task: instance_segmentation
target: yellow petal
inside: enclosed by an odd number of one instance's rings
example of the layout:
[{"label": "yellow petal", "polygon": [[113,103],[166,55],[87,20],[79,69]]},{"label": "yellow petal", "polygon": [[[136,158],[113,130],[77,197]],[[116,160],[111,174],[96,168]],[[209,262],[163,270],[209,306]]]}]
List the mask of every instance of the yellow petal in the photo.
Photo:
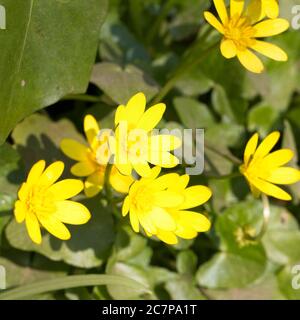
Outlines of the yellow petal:
[{"label": "yellow petal", "polygon": [[161,168],[157,166],[155,168],[154,166],[151,170],[151,175],[147,178],[152,179],[156,179],[159,175],[161,171]]},{"label": "yellow petal", "polygon": [[132,163],[133,167],[137,174],[142,177],[149,177],[151,174],[151,169],[148,163]]},{"label": "yellow petal", "polygon": [[179,221],[177,224],[177,228],[175,234],[179,237],[185,239],[192,239],[196,237],[197,237],[198,233],[195,229],[188,227],[185,225],[181,225]]},{"label": "yellow petal", "polygon": [[82,181],[74,179],[65,179],[54,184],[48,189],[53,195],[56,201],[57,200],[65,200],[73,197],[80,193],[83,189],[83,185]]},{"label": "yellow petal", "polygon": [[189,175],[185,174],[185,175],[180,176],[176,175],[178,176],[176,180],[173,184],[174,185],[169,186],[170,190],[176,191],[183,192],[186,187],[188,186],[190,178]]},{"label": "yellow petal", "polygon": [[230,3],[230,13],[231,17],[240,16],[241,16],[242,13],[244,8],[244,0],[231,0]]},{"label": "yellow petal", "polygon": [[150,213],[149,212],[149,216],[152,221],[157,228],[166,231],[173,231],[176,229],[176,225],[175,221],[172,217],[167,211],[163,209],[158,207],[154,207]]},{"label": "yellow petal", "polygon": [[110,177],[110,183],[111,185],[114,189],[115,190],[120,193],[128,193],[130,187],[134,181],[134,180],[131,176],[127,176],[123,175],[119,172],[115,166],[113,166]]},{"label": "yellow petal", "polygon": [[220,22],[213,14],[207,11],[205,13],[204,11],[204,16],[207,22],[211,25],[218,31],[222,34],[224,34],[224,28],[222,24]]},{"label": "yellow petal", "polygon": [[42,240],[40,226],[37,218],[33,213],[29,212],[26,215],[26,226],[29,236],[33,242],[37,244],[41,244]]},{"label": "yellow petal", "polygon": [[90,198],[95,196],[103,189],[105,177],[105,173],[106,172],[97,170],[97,171],[92,174],[89,176],[88,177],[84,184],[84,187],[85,195]]},{"label": "yellow petal", "polygon": [[14,213],[16,220],[18,223],[22,223],[24,220],[25,219],[27,210],[26,207],[25,203],[19,200],[18,199],[15,203]]},{"label": "yellow petal", "polygon": [[211,190],[207,187],[198,185],[197,186],[193,186],[188,188],[183,192],[184,198],[184,202],[180,205],[180,209],[187,209],[196,207],[201,205],[205,203],[211,198],[212,194]]},{"label": "yellow petal", "polygon": [[264,67],[261,61],[254,53],[247,49],[245,50],[238,50],[237,55],[238,58],[241,64],[248,70],[254,73],[262,73],[264,69]]},{"label": "yellow petal", "polygon": [[137,234],[139,231],[139,221],[137,213],[131,208],[130,211],[129,215],[130,219],[130,220],[131,225],[133,229]]},{"label": "yellow petal", "polygon": [[261,143],[257,149],[255,153],[253,158],[255,159],[259,158],[263,158],[269,154],[269,153],[274,147],[277,143],[280,137],[280,132],[276,131],[268,135]]},{"label": "yellow petal", "polygon": [[284,19],[279,18],[277,19],[270,19],[260,22],[254,26],[253,27],[253,28],[255,32],[255,37],[268,37],[280,34],[287,30],[289,27],[289,23],[288,21]]},{"label": "yellow petal", "polygon": [[142,129],[148,132],[154,129],[156,126],[161,120],[165,111],[166,107],[166,105],[162,103],[156,105],[151,107],[143,114],[138,123],[137,126],[140,129]]},{"label": "yellow petal", "polygon": [[28,175],[27,179],[27,183],[29,184],[33,184],[37,183],[37,182],[41,176],[45,168],[46,163],[45,162],[44,160],[41,160],[39,161],[33,165]]},{"label": "yellow petal", "polygon": [[157,191],[161,191],[166,189],[169,188],[173,187],[175,183],[177,183],[179,176],[177,173],[168,173],[170,174],[166,174],[159,177],[150,183],[149,186],[151,186],[151,188]]},{"label": "yellow petal", "polygon": [[126,109],[124,105],[120,105],[117,109],[115,115],[115,126],[116,126],[122,121],[126,121]]},{"label": "yellow petal", "polygon": [[154,196],[154,204],[159,207],[168,207],[166,208],[176,207],[182,204],[184,200],[184,197],[180,194],[176,192],[167,190],[165,191],[160,191],[155,193]]},{"label": "yellow petal", "polygon": [[244,152],[244,164],[247,166],[249,162],[249,161],[254,154],[256,150],[258,144],[259,136],[256,132],[250,139],[248,142]]},{"label": "yellow petal", "polygon": [[129,163],[124,163],[124,164],[116,162],[115,165],[120,172],[122,174],[128,176],[130,176],[132,172],[132,165]]},{"label": "yellow petal", "polygon": [[161,230],[159,230],[159,231],[156,235],[160,240],[168,244],[173,245],[177,244],[178,242],[178,240],[176,236],[173,232],[169,232]]},{"label": "yellow petal", "polygon": [[[99,133],[100,129],[98,124],[95,118],[91,115],[86,115],[84,119],[84,131],[90,146],[93,147],[97,144],[97,136]],[[77,160],[83,160],[81,159],[74,159]]]},{"label": "yellow petal", "polygon": [[20,200],[25,201],[26,201],[27,198],[29,193],[31,192],[32,187],[31,185],[27,183],[23,183],[20,188],[18,192],[18,196]]},{"label": "yellow petal", "polygon": [[205,232],[209,230],[211,226],[211,223],[207,217],[202,214],[196,212],[188,211],[180,211],[179,214],[179,219],[180,223],[185,225],[194,229],[198,232]]},{"label": "yellow petal", "polygon": [[141,118],[145,110],[146,104],[146,99],[145,95],[141,92],[132,97],[128,102],[126,106],[126,118],[128,122],[133,124],[137,124]]},{"label": "yellow petal", "polygon": [[86,161],[88,156],[89,150],[90,149],[86,146],[74,140],[70,139],[63,139],[60,145],[61,149],[65,155],[74,160],[79,161]]},{"label": "yellow petal", "polygon": [[123,203],[122,210],[122,216],[124,217],[128,214],[130,207],[130,201],[129,196],[127,196],[124,201]]},{"label": "yellow petal", "polygon": [[264,10],[266,14],[269,18],[274,19],[278,17],[279,15],[279,6],[277,2],[277,0],[262,0],[263,2],[263,4]]},{"label": "yellow petal", "polygon": [[265,194],[281,200],[288,201],[292,200],[292,197],[286,192],[282,189],[273,184],[258,178],[254,179],[251,179],[251,182],[254,186],[256,188]]},{"label": "yellow petal", "polygon": [[64,223],[75,225],[81,225],[86,223],[90,220],[91,216],[91,215],[88,209],[82,204],[77,202],[65,200],[66,201],[60,201],[56,202],[56,210],[53,214],[58,220]]},{"label": "yellow petal", "polygon": [[148,160],[151,164],[163,167],[164,168],[172,168],[178,165],[179,163],[179,161],[177,157],[168,152],[154,153],[155,152],[151,153],[151,158]]},{"label": "yellow petal", "polygon": [[72,166],[71,171],[72,174],[79,177],[83,177],[88,176],[95,172],[97,169],[96,165],[94,164],[90,161],[87,161],[83,162],[79,162],[76,164]]},{"label": "yellow petal", "polygon": [[228,20],[228,15],[224,0],[213,0],[215,7],[221,20],[223,24],[226,24]]},{"label": "yellow petal", "polygon": [[150,152],[153,151],[160,151],[158,152],[166,151],[170,151],[174,150],[178,148],[182,145],[181,139],[173,135],[167,135],[161,134],[163,135],[155,135],[150,137],[149,140],[149,148]]},{"label": "yellow petal", "polygon": [[278,150],[267,155],[262,161],[261,166],[265,168],[274,168],[282,166],[286,164],[291,161],[294,156],[294,152],[292,150],[288,149],[280,149],[282,150]]},{"label": "yellow petal", "polygon": [[[237,48],[235,44],[232,40],[228,39],[223,39],[221,42],[221,44],[220,49],[223,56],[228,59],[235,57],[237,54]],[[237,0],[233,0],[235,1]]]},{"label": "yellow petal", "polygon": [[279,61],[286,61],[288,60],[288,56],[287,55],[282,49],[275,45],[267,42],[261,41],[256,40],[254,44],[250,47],[254,50],[274,60]]},{"label": "yellow petal", "polygon": [[296,183],[300,181],[300,171],[294,168],[288,167],[280,167],[282,168],[278,168],[271,171],[270,175],[268,175],[265,179],[272,183],[284,185],[292,184]]},{"label": "yellow petal", "polygon": [[155,235],[157,232],[158,231],[156,226],[153,223],[150,218],[148,214],[139,214],[139,220],[141,225],[144,229],[147,235],[150,236]]},{"label": "yellow petal", "polygon": [[41,176],[38,183],[44,186],[49,186],[55,183],[59,178],[62,174],[64,170],[64,163],[61,161],[57,161],[48,166]]},{"label": "yellow petal", "polygon": [[246,16],[250,18],[251,22],[254,23],[261,20],[265,17],[265,13],[262,6],[262,0],[251,0],[247,8],[246,12]]},{"label": "yellow petal", "polygon": [[39,216],[39,220],[42,225],[49,233],[58,238],[62,240],[67,240],[71,238],[71,235],[69,231],[66,227],[58,218],[54,217],[54,215],[48,215],[47,217],[43,216]]}]

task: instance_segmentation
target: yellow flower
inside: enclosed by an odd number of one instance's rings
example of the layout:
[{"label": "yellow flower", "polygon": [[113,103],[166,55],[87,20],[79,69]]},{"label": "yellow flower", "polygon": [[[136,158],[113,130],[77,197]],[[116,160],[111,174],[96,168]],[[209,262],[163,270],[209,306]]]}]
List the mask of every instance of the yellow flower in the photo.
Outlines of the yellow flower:
[{"label": "yellow flower", "polygon": [[291,167],[284,167],[294,156],[293,151],[289,149],[283,149],[270,153],[280,138],[280,133],[276,131],[266,137],[258,147],[259,136],[257,133],[252,136],[247,145],[244,154],[244,163],[240,168],[241,172],[246,178],[254,195],[258,197],[262,193],[279,199],[288,201],[292,199],[290,195],[275,184],[284,185],[294,184],[300,180],[300,171]]},{"label": "yellow flower", "polygon": [[[98,137],[100,130],[99,126],[95,118],[91,115],[86,115],[84,121],[84,130],[88,142],[88,146],[71,139],[64,139],[61,143],[61,149],[67,156],[74,160],[79,162],[72,167],[71,170],[72,174],[78,177],[87,177],[87,178],[84,184],[84,189],[86,196],[91,197],[97,195],[103,188],[105,177],[105,172],[110,155],[107,141],[110,133],[109,131],[103,131],[100,137]],[[132,177],[127,177],[120,174],[117,169],[113,165],[110,176],[110,183],[115,190],[121,193],[127,193],[130,185],[133,181]]]},{"label": "yellow flower", "polygon": [[202,214],[187,210],[203,204],[209,200],[212,194],[210,189],[204,186],[197,186],[187,187],[189,180],[189,175],[184,175],[180,176],[175,173],[166,174],[159,177],[160,167],[154,167],[151,171],[151,175],[146,178],[142,178],[131,186],[128,196],[125,198],[122,209],[123,217],[129,213],[130,220],[132,227],[135,232],[139,232],[141,225],[148,236],[150,237],[154,235],[164,242],[170,244],[176,244],[178,241],[177,236],[186,239],[191,239],[196,237],[199,232],[204,232],[210,229],[210,221]]},{"label": "yellow flower", "polygon": [[28,175],[26,182],[23,183],[18,193],[19,200],[16,200],[14,212],[17,222],[21,223],[25,220],[28,233],[33,242],[40,244],[42,240],[40,226],[44,227],[49,233],[62,240],[68,240],[71,236],[69,231],[64,224],[80,225],[88,222],[91,216],[89,210],[83,205],[77,202],[66,200],[75,196],[83,190],[83,182],[73,179],[68,179],[57,182],[64,169],[64,163],[59,161],[52,164],[45,169],[46,162],[42,159],[33,166]]},{"label": "yellow flower", "polygon": [[146,103],[146,96],[142,93],[138,93],[130,99],[126,106],[120,105],[117,109],[115,117],[115,136],[110,138],[110,147],[112,152],[115,156],[114,163],[121,173],[130,176],[133,168],[140,176],[144,177],[148,176],[151,172],[149,164],[157,165],[166,168],[171,168],[176,166],[179,162],[177,158],[169,152],[178,148],[181,144],[181,140],[172,135],[166,134],[156,135],[152,135],[151,132],[161,120],[165,111],[166,107],[164,103],[156,104],[145,111]]},{"label": "yellow flower", "polygon": [[262,61],[256,55],[253,51],[259,52],[259,53],[277,61],[288,61],[287,55],[282,49],[275,45],[261,40],[256,39],[266,37],[277,35],[285,31],[289,28],[289,22],[284,19],[268,19],[261,21],[257,17],[257,10],[244,10],[245,1],[230,0],[230,15],[227,11],[224,0],[214,0],[215,6],[221,21],[221,23],[211,12],[205,12],[204,15],[206,20],[223,35],[220,47],[222,55],[228,59],[237,57],[242,65],[251,72],[258,73],[263,72],[264,68]]},{"label": "yellow flower", "polygon": [[[278,0],[251,0],[248,10],[252,15],[256,16],[256,19],[261,19],[265,17],[266,16],[271,19],[276,19],[279,15],[279,5],[277,1]],[[244,1],[242,0],[235,0],[238,1]]]}]

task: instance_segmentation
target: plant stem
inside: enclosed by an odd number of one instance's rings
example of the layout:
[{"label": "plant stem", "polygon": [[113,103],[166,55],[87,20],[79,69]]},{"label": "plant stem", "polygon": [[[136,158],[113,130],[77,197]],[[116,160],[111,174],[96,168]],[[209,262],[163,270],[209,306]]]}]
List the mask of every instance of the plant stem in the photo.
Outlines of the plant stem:
[{"label": "plant stem", "polygon": [[161,24],[169,12],[169,11],[173,5],[174,1],[175,0],[166,0],[160,12],[156,19],[152,25],[146,37],[146,44],[151,44],[157,34],[159,29],[160,29]]},{"label": "plant stem", "polygon": [[233,173],[225,175],[215,176],[204,176],[207,178],[213,180],[218,180],[233,179],[241,176],[241,173],[239,172],[233,172]]},{"label": "plant stem", "polygon": [[210,150],[214,152],[220,156],[226,159],[236,165],[241,165],[242,161],[233,155],[228,153],[225,153],[217,149],[213,146],[206,142],[205,143],[205,147]]},{"label": "plant stem", "polygon": [[265,233],[266,233],[269,221],[270,215],[270,205],[268,197],[264,194],[262,194],[263,210],[263,224],[261,229],[257,235],[256,234],[255,240],[261,240]]},{"label": "plant stem", "polygon": [[62,100],[73,100],[77,101],[94,102],[100,102],[101,100],[101,98],[100,97],[84,94],[80,94],[76,95],[68,95],[62,98]]},{"label": "plant stem", "polygon": [[215,49],[218,44],[219,43],[215,43],[202,52],[202,54],[194,60],[190,62],[187,64],[183,64],[181,65],[177,68],[172,76],[163,87],[153,101],[153,104],[156,104],[162,101],[165,96],[171,91],[177,82],[181,77],[200,63],[201,63],[206,56],[214,49]]},{"label": "plant stem", "polygon": [[[135,289],[140,289],[144,285],[131,279],[119,276],[101,275],[74,275],[72,276],[61,277],[54,279],[41,281],[34,283],[18,287],[19,288],[12,289],[0,294],[0,300],[13,300],[22,299],[38,295],[43,293],[60,290],[87,286],[110,285],[123,285],[130,288]],[[146,288],[145,288],[145,293],[150,291]]]},{"label": "plant stem", "polygon": [[131,25],[136,35],[140,38],[142,37],[142,32],[143,34],[142,27],[143,7],[142,1],[140,0],[129,0],[129,11],[130,15]]},{"label": "plant stem", "polygon": [[112,164],[108,162],[107,166],[106,167],[104,181],[104,188],[106,197],[108,202],[112,204],[113,202],[112,192],[110,182],[110,177],[112,168]]}]

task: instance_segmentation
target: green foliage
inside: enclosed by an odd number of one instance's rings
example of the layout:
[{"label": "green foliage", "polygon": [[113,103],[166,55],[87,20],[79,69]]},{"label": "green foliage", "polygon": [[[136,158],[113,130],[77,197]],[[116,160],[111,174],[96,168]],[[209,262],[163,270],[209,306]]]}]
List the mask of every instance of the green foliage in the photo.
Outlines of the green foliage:
[{"label": "green foliage", "polygon": [[0,39],[2,46],[0,57],[1,72],[0,81],[2,85],[0,96],[1,113],[0,132],[0,142],[2,143],[16,123],[32,112],[54,103],[67,94],[85,92],[92,63],[95,57],[99,29],[104,19],[108,4],[106,0],[92,0],[86,3],[80,0],[68,1],[49,1],[19,0],[13,1],[5,0],[1,3],[8,12],[15,15],[8,18],[9,24],[6,32],[1,32]]}]

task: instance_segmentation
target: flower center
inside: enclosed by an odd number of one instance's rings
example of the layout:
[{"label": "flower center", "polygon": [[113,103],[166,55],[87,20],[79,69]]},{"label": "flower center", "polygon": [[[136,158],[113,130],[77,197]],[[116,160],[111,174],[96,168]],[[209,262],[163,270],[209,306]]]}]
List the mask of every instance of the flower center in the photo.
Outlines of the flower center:
[{"label": "flower center", "polygon": [[132,203],[136,210],[136,211],[141,212],[150,212],[153,206],[153,194],[149,188],[145,186],[142,187],[138,188],[138,189],[135,193],[132,198]]},{"label": "flower center", "polygon": [[245,17],[241,17],[235,16],[237,17],[234,17],[228,21],[227,25],[224,26],[225,30],[224,35],[226,39],[229,39],[233,41],[237,47],[237,48],[241,50],[245,50],[247,47],[251,47],[255,41],[254,36],[255,36],[255,32],[249,20]]},{"label": "flower center", "polygon": [[53,194],[46,189],[48,189],[47,187],[39,186],[34,186],[30,191],[27,197],[26,202],[27,210],[36,215],[39,214],[48,214],[54,212],[56,208]]}]

